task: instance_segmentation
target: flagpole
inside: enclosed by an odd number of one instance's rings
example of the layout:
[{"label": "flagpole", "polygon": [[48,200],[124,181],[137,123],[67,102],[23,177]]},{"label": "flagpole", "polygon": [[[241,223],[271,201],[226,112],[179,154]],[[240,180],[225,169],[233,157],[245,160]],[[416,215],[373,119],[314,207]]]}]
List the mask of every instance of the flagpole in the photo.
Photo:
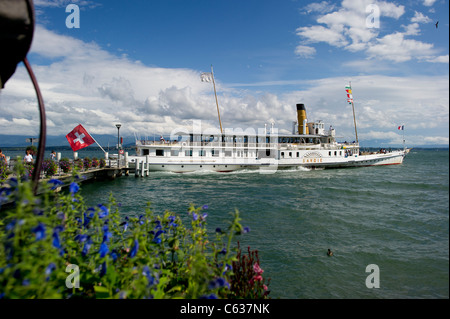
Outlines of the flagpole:
[{"label": "flagpole", "polygon": [[93,134],[89,134],[94,141],[101,149],[105,154],[106,152],[101,146],[95,139],[92,135]]},{"label": "flagpole", "polygon": [[221,134],[223,133],[221,120],[220,115],[218,101],[216,90],[214,76],[213,71],[213,67],[211,64],[211,73],[213,82],[215,97],[217,109],[219,122],[220,126]]},{"label": "flagpole", "polygon": [[[355,113],[355,109],[353,99],[352,97],[352,106],[353,114],[354,124],[355,130],[356,142],[357,143],[359,144],[357,132],[356,120]],[[350,90],[352,90],[351,87],[351,82],[349,82]]]},{"label": "flagpole", "polygon": [[405,151],[405,145],[404,130],[404,123],[402,126],[403,143],[403,147]]}]

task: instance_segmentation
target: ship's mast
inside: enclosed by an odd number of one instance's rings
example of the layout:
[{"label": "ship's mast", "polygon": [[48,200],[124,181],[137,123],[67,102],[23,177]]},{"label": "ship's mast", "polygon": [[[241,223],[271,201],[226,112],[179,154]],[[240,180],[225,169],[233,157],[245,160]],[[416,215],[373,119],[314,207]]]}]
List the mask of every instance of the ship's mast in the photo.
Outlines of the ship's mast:
[{"label": "ship's mast", "polygon": [[[356,119],[355,114],[355,109],[353,99],[352,97],[351,99],[352,108],[353,112],[354,126],[355,130],[356,142],[357,143],[359,144],[357,131]],[[351,86],[351,82],[349,82],[350,93],[351,92],[352,92]]]},{"label": "ship's mast", "polygon": [[223,133],[221,121],[219,109],[218,100],[216,90],[214,76],[213,70],[213,66],[211,64],[211,72],[213,84],[215,96],[216,103],[218,115],[219,122],[221,134]]}]

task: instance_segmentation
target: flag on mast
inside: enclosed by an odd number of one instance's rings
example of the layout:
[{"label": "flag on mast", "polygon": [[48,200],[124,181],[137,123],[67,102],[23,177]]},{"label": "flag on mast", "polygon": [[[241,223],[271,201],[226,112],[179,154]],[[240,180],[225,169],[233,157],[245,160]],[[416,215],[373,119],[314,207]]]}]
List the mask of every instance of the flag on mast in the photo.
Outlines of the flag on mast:
[{"label": "flag on mast", "polygon": [[205,72],[201,73],[201,81],[204,82],[212,82],[212,76],[213,76],[211,72]]},{"label": "flag on mast", "polygon": [[398,130],[404,130],[404,125],[400,125],[402,126],[398,126]]},{"label": "flag on mast", "polygon": [[79,125],[74,128],[71,132],[66,135],[66,137],[71,147],[74,152],[86,147],[96,142],[95,141],[94,139],[80,123]]},{"label": "flag on mast", "polygon": [[353,100],[352,91],[350,86],[349,86],[344,87],[346,88],[347,96],[347,101],[349,104],[353,103]]}]

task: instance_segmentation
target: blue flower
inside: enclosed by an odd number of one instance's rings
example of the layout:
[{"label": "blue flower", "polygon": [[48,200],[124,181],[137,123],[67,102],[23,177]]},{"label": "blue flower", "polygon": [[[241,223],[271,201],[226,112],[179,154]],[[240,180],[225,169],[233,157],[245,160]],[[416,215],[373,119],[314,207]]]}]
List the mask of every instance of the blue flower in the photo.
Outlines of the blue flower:
[{"label": "blue flower", "polygon": [[174,227],[174,228],[178,227],[178,224],[174,223],[175,222],[170,222],[169,225],[169,227]]},{"label": "blue flower", "polygon": [[220,234],[224,233],[223,232],[221,228],[216,228],[216,230],[215,231]]},{"label": "blue flower", "polygon": [[207,205],[203,205],[202,208],[203,209],[205,210],[209,208],[209,206]]},{"label": "blue flower", "polygon": [[116,261],[118,257],[117,251],[115,250],[113,250],[110,254],[110,255],[114,262],[115,261]]},{"label": "blue flower", "polygon": [[224,276],[226,272],[233,269],[233,267],[231,265],[227,264],[226,263],[225,268],[223,274]]},{"label": "blue flower", "polygon": [[53,234],[53,247],[58,248],[56,249],[61,249],[61,245],[59,235],[60,234],[56,231],[54,231]]},{"label": "blue flower", "polygon": [[107,230],[104,234],[103,239],[103,243],[109,242],[110,238],[112,237],[112,233],[108,231]]},{"label": "blue flower", "polygon": [[49,264],[46,269],[45,272],[46,275],[50,275],[56,268],[55,262],[54,264],[53,262]]},{"label": "blue flower", "polygon": [[194,211],[192,216],[194,221],[197,221],[198,219],[198,213],[197,215]]},{"label": "blue flower", "polygon": [[6,231],[10,231],[11,230],[15,227],[16,221],[16,219],[12,220],[6,227]]},{"label": "blue flower", "polygon": [[60,186],[64,185],[63,184],[63,182],[57,179],[52,179],[47,182],[48,184],[52,184],[51,190],[54,190]]},{"label": "blue flower", "polygon": [[80,242],[81,244],[81,242],[85,242],[89,237],[88,235],[84,234],[80,234],[76,235],[74,239]]},{"label": "blue flower", "polygon": [[244,233],[246,233],[250,232],[250,228],[248,227],[244,227],[243,232]]},{"label": "blue flower", "polygon": [[99,217],[101,219],[105,217],[109,214],[109,211],[107,207],[103,205],[100,204],[96,205],[100,208]]},{"label": "blue flower", "polygon": [[109,251],[109,249],[106,243],[104,242],[103,242],[100,247],[99,253],[101,258],[104,258]]},{"label": "blue flower", "polygon": [[18,186],[18,182],[17,178],[10,178],[9,181],[9,185],[13,188]]},{"label": "blue flower", "polygon": [[218,288],[226,287],[230,288],[229,283],[223,278],[220,277],[216,279],[209,282],[208,289],[212,290]]},{"label": "blue flower", "polygon": [[53,263],[50,263],[47,267],[45,271],[45,275],[47,276],[46,279],[46,281],[49,281],[51,273],[56,269],[56,267],[55,263],[51,262]]},{"label": "blue flower", "polygon": [[41,223],[38,226],[32,229],[32,232],[35,233],[36,237],[36,241],[37,241],[41,240],[45,238],[45,225]]},{"label": "blue flower", "polygon": [[123,232],[124,231],[125,232],[126,231],[128,226],[128,222],[124,221],[126,222],[122,222],[120,225],[120,226],[124,226]]},{"label": "blue flower", "polygon": [[69,187],[70,193],[73,195],[79,191],[79,186],[76,182],[72,182]]},{"label": "blue flower", "polygon": [[129,257],[132,258],[135,256],[139,248],[139,244],[138,240],[135,240],[134,243],[134,245],[132,249],[129,254]]},{"label": "blue flower", "polygon": [[86,241],[82,251],[82,255],[85,256],[86,256],[89,251],[92,244],[92,241],[90,237],[88,235],[88,239]]},{"label": "blue flower", "polygon": [[142,274],[147,278],[148,282],[148,286],[152,286],[153,285],[158,282],[157,281],[156,278],[152,276],[150,270],[148,266],[144,266],[143,269]]}]

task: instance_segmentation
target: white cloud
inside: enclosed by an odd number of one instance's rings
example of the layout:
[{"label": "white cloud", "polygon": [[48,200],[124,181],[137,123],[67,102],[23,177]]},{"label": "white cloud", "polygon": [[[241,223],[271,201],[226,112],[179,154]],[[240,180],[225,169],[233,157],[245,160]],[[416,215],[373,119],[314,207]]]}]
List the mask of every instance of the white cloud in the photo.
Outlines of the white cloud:
[{"label": "white cloud", "polygon": [[322,1],[322,2],[315,3],[311,3],[307,5],[304,9],[305,12],[309,14],[312,13],[317,12],[323,14],[334,10],[335,6],[335,5],[331,3],[326,1]]},{"label": "white cloud", "polygon": [[306,58],[310,58],[316,54],[316,49],[313,47],[301,45],[298,45],[295,50],[295,54],[301,57]]},{"label": "white cloud", "polygon": [[427,62],[436,63],[445,63],[449,64],[449,55],[445,55],[443,56],[433,57],[427,60]]},{"label": "white cloud", "polygon": [[426,6],[431,6],[437,1],[435,0],[424,0],[423,5]]},{"label": "white cloud", "polygon": [[[119,120],[123,125],[121,131],[125,136],[134,134],[167,134],[177,127],[187,127],[194,119],[201,119],[203,127],[218,128],[215,100],[210,83],[201,83],[198,70],[150,67],[129,59],[112,55],[94,43],[86,43],[76,39],[59,35],[42,27],[38,27],[33,45],[29,58],[38,79],[45,101],[49,135],[66,135],[76,124],[81,123],[93,134],[118,134],[114,124]],[[321,120],[337,129],[338,136],[348,140],[353,138],[352,115],[351,107],[346,103],[344,86],[351,79],[357,111],[358,124],[362,140],[374,137],[376,132],[385,132],[390,144],[398,138],[397,125],[404,124],[423,141],[427,137],[434,137],[445,142],[448,137],[449,76],[412,78],[380,76],[367,76],[327,78],[311,81],[305,80],[259,83],[253,83],[258,86],[295,84],[300,89],[284,93],[255,93],[225,84],[218,79],[217,84],[222,122],[224,127],[263,128],[265,123],[274,122],[281,132],[291,132],[292,121],[296,119],[295,104],[305,102],[309,120]],[[0,131],[4,134],[36,135],[39,128],[38,112],[35,93],[24,69],[21,65],[0,94]],[[40,65],[33,62],[36,55],[52,58],[52,64]],[[71,45],[70,50],[54,45],[55,40]],[[433,122],[437,128],[432,131],[422,129]],[[54,47],[54,52],[49,52],[46,47]],[[309,49],[301,48],[305,52]]]},{"label": "white cloud", "polygon": [[301,39],[300,48],[304,44],[324,43],[353,52],[364,52],[369,57],[398,63],[413,60],[431,62],[439,62],[443,59],[438,56],[438,52],[432,44],[414,39],[409,38],[420,35],[420,23],[431,23],[431,19],[420,12],[416,11],[410,20],[411,24],[402,26],[404,31],[395,31],[380,37],[380,29],[367,27],[366,23],[367,15],[366,9],[368,5],[375,5],[379,8],[380,18],[387,18],[398,19],[405,14],[405,6],[385,1],[359,0],[343,0],[340,7],[331,12],[324,13],[316,19],[317,25],[298,27],[296,33]]},{"label": "white cloud", "polygon": [[411,20],[411,22],[424,23],[428,23],[433,21],[428,17],[424,15],[420,12],[415,11],[415,15],[414,16]]},{"label": "white cloud", "polygon": [[347,45],[348,43],[345,37],[342,33],[342,30],[326,28],[322,26],[313,26],[309,27],[299,27],[296,31],[298,35],[306,39],[305,43],[315,43],[324,42],[329,44],[333,46],[341,47]]},{"label": "white cloud", "polygon": [[76,4],[80,6],[90,6],[90,7],[94,6],[98,6],[99,4],[94,3],[93,1],[79,0],[35,0],[33,4],[37,7],[65,7],[70,4]]},{"label": "white cloud", "polygon": [[411,39],[406,39],[404,34],[399,32],[387,35],[382,38],[377,39],[376,43],[370,46],[367,50],[368,56],[375,58],[389,60],[395,62],[403,62],[411,60],[413,58],[423,59],[427,57],[435,55],[435,51],[432,44],[430,44]]}]

